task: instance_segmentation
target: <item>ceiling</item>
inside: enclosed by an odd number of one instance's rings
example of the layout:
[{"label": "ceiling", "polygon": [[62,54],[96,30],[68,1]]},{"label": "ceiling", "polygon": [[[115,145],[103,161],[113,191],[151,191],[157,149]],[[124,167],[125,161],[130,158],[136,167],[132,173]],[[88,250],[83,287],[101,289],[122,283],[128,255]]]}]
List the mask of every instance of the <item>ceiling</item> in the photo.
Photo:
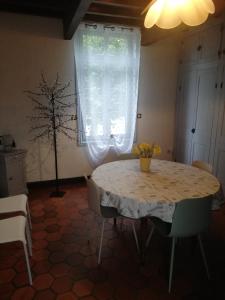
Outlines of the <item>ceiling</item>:
[{"label": "ceiling", "polygon": [[88,0],[19,0],[0,0],[0,10],[4,11],[29,14],[59,18],[63,19],[64,29],[64,35],[65,39],[70,39],[82,19],[83,20],[97,22],[118,24],[136,26],[142,26],[144,17],[141,14],[142,10],[146,7],[150,0],[96,0],[92,1]]},{"label": "ceiling", "polygon": [[[104,23],[120,24],[126,26],[138,26],[143,29],[144,16],[140,14],[151,0],[62,0],[0,0],[0,10],[4,11],[29,14],[59,18],[63,19],[64,31],[64,39],[71,39],[77,27],[82,20]],[[225,8],[225,0],[213,0],[216,6],[216,16],[221,15]],[[154,29],[150,29],[150,32],[154,31]]]}]

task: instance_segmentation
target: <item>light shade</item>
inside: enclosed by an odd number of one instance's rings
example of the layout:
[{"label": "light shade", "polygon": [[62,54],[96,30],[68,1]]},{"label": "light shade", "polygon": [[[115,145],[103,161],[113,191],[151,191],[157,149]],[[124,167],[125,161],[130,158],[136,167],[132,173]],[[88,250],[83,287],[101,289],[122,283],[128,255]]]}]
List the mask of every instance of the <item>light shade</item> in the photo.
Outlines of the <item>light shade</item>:
[{"label": "light shade", "polygon": [[182,22],[190,26],[195,26],[199,25],[203,23],[207,20],[209,14],[213,14],[215,12],[215,8],[214,4],[212,0],[153,0],[150,4],[145,18],[144,25],[146,28],[150,28],[156,24],[160,28],[168,29],[173,28],[177,26]]}]

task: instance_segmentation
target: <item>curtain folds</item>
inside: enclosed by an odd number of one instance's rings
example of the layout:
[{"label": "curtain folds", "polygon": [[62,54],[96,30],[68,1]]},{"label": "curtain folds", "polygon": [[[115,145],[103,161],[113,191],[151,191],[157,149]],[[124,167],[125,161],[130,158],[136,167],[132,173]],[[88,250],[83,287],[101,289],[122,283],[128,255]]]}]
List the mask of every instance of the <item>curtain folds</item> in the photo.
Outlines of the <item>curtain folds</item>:
[{"label": "curtain folds", "polygon": [[112,146],[117,153],[126,153],[131,151],[135,132],[138,94],[139,63],[140,57],[140,31],[135,28],[128,28],[105,26],[100,24],[94,25],[81,24],[76,32],[74,42],[75,59],[77,80],[77,86],[84,133],[91,162],[95,166],[101,163]]}]

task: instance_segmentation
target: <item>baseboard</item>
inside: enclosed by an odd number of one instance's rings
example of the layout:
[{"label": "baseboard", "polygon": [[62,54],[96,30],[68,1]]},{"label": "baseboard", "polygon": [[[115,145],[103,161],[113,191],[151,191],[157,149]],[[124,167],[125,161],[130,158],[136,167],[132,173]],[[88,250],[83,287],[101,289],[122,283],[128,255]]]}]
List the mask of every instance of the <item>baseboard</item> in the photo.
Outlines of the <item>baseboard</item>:
[{"label": "baseboard", "polygon": [[[55,180],[47,180],[47,181],[29,182],[28,181],[27,186],[28,188],[41,187],[48,187],[55,186]],[[85,182],[85,178],[82,176],[83,177],[79,177],[69,178],[59,179],[59,183],[60,185],[71,184],[76,184],[83,183]]]}]

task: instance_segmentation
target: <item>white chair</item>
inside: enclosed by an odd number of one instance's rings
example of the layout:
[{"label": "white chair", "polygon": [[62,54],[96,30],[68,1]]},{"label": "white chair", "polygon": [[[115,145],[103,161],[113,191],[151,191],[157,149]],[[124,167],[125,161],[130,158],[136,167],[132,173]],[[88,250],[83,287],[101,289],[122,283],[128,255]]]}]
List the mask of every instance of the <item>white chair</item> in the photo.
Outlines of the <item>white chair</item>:
[{"label": "white chair", "polygon": [[23,212],[27,219],[29,224],[30,228],[32,228],[32,226],[29,208],[27,195],[23,194],[21,194],[19,195],[12,196],[1,198],[0,199],[0,213],[6,213]]},{"label": "white chair", "polygon": [[192,166],[196,167],[205,171],[209,173],[212,173],[212,166],[209,164],[203,161],[197,160],[196,160],[192,162]]},{"label": "white chair", "polygon": [[211,210],[211,199],[209,196],[208,198],[192,199],[183,200],[176,204],[176,206],[173,217],[172,224],[163,221],[157,218],[149,218],[152,223],[152,228],[147,239],[146,244],[146,249],[150,242],[152,236],[155,229],[161,234],[166,237],[172,238],[172,243],[171,256],[169,278],[169,286],[168,288],[169,294],[171,290],[174,258],[175,246],[176,242],[178,238],[197,236],[202,256],[208,279],[210,278],[209,270],[200,234],[208,228],[210,220]]},{"label": "white chair", "polygon": [[[28,274],[29,280],[30,285],[32,285],[32,278],[29,260],[28,252],[29,250],[29,254],[32,255],[32,248],[30,242],[31,238],[30,236],[30,232],[26,225],[26,218],[23,216],[15,216],[17,217],[13,217],[6,219],[0,220],[0,244],[13,242],[20,241],[23,243]],[[28,245],[28,251],[27,250],[27,243]]]},{"label": "white chair", "polygon": [[[90,180],[86,175],[85,178],[87,183],[88,191],[88,204],[90,209],[97,215],[101,217],[102,217],[102,224],[100,241],[98,257],[98,264],[100,264],[101,260],[101,256],[102,246],[104,231],[104,227],[106,219],[110,218],[114,218],[121,217],[115,208],[111,207],[105,207],[100,205],[100,194],[99,189],[91,178]],[[137,248],[138,252],[140,252],[140,250],[137,236],[134,224],[134,222],[132,222],[132,228]]]},{"label": "white chair", "polygon": [[[220,187],[218,192],[215,194],[214,199],[212,203],[212,209],[219,209],[225,202],[225,198],[222,184],[220,182]],[[211,174],[213,173],[213,169],[211,165],[203,161],[202,161],[197,160],[192,162],[192,166],[196,167],[207,172]]]}]

